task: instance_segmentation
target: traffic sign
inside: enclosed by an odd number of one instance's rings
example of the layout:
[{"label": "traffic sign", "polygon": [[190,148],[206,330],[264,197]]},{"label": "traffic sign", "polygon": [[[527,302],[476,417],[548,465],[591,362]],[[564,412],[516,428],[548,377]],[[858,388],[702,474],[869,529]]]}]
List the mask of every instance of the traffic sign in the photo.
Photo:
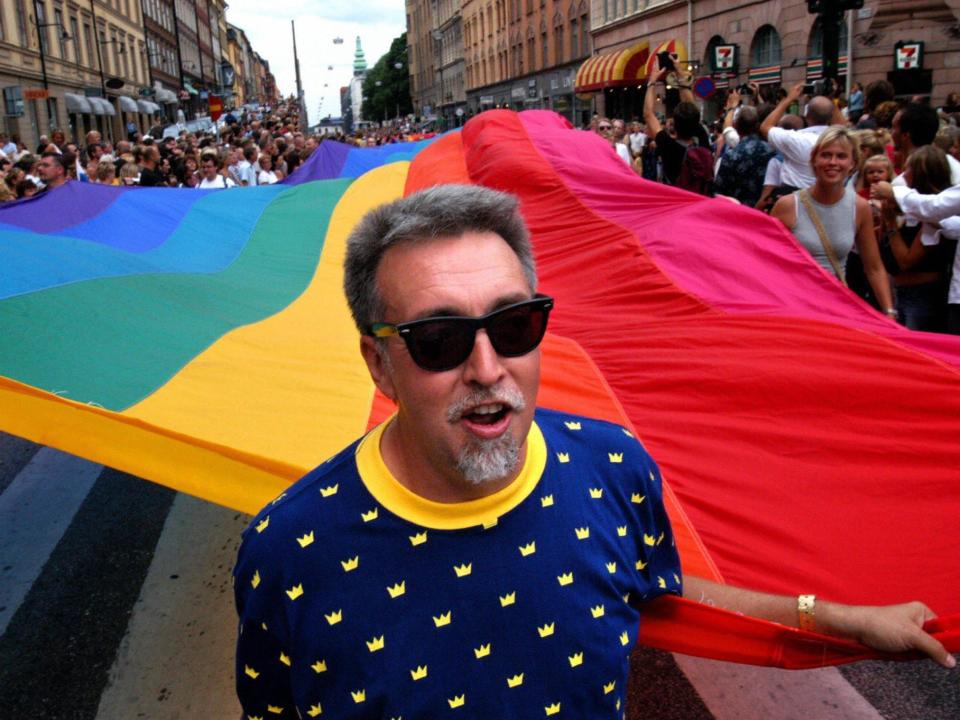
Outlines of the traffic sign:
[{"label": "traffic sign", "polygon": [[221,117],[223,109],[223,104],[222,99],[218,96],[210,94],[208,100],[209,114],[212,120],[216,121]]}]

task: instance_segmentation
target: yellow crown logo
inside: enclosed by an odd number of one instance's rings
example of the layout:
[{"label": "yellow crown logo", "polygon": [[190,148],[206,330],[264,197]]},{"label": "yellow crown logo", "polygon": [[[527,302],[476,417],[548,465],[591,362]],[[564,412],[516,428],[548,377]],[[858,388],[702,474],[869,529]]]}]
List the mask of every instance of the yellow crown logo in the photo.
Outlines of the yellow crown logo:
[{"label": "yellow crown logo", "polygon": [[541,497],[541,505],[543,508],[550,507],[554,505],[554,499],[552,494],[545,496]]},{"label": "yellow crown logo", "polygon": [[658,583],[658,587],[661,589],[666,589],[666,583],[664,579],[660,576],[657,577]]},{"label": "yellow crown logo", "polygon": [[312,664],[311,667],[315,673],[319,674],[327,671],[327,665],[325,660],[319,660]]},{"label": "yellow crown logo", "polygon": [[465,705],[465,696],[463,694],[447,700],[450,708],[454,709],[462,707]]},{"label": "yellow crown logo", "polygon": [[254,669],[247,665],[245,665],[244,670],[245,675],[246,675],[252,679],[256,679],[260,673]]},{"label": "yellow crown logo", "polygon": [[417,681],[427,677],[428,672],[428,668],[425,664],[424,666],[419,666],[415,669],[411,669],[410,672],[413,681]]},{"label": "yellow crown logo", "polygon": [[251,580],[251,586],[255,589],[258,587],[261,581],[261,578],[258,570],[256,570]]},{"label": "yellow crown logo", "polygon": [[590,495],[594,500],[598,500],[603,497],[603,488],[590,488]]},{"label": "yellow crown logo", "polygon": [[286,492],[283,492],[273,500],[270,502],[271,506],[276,504],[286,497]]},{"label": "yellow crown logo", "polygon": [[269,516],[266,516],[261,522],[256,525],[256,530],[258,534],[263,532],[269,525]]},{"label": "yellow crown logo", "polygon": [[340,562],[344,572],[349,572],[354,570],[358,568],[359,562],[359,556],[356,556]]},{"label": "yellow crown logo", "polygon": [[339,484],[334,485],[320,489],[320,493],[323,498],[327,498],[333,496],[338,492]]},{"label": "yellow crown logo", "polygon": [[546,716],[551,716],[556,715],[560,712],[561,704],[562,703],[558,702],[553,704],[549,705],[544,708]]},{"label": "yellow crown logo", "polygon": [[604,694],[610,694],[614,690],[616,685],[616,681],[611,681],[611,682],[603,685],[603,690]]},{"label": "yellow crown logo", "polygon": [[635,565],[636,569],[636,570],[641,571],[645,569],[647,567],[648,563],[643,561],[644,560],[637,560]]},{"label": "yellow crown logo", "polygon": [[451,617],[452,611],[449,611],[439,616],[433,616],[433,620],[437,628],[445,626],[451,624]]},{"label": "yellow crown logo", "polygon": [[485,531],[493,528],[497,526],[498,522],[498,518],[494,518],[491,520],[487,520],[482,523],[482,527]]},{"label": "yellow crown logo", "polygon": [[565,586],[569,585],[573,583],[573,572],[569,572],[556,577],[558,581],[561,586]]},{"label": "yellow crown logo", "polygon": [[523,684],[524,674],[520,673],[512,677],[508,677],[506,680],[508,688],[515,688],[520,686]]},{"label": "yellow crown logo", "polygon": [[655,475],[652,471],[648,471],[648,477],[651,482],[656,482],[656,477]]},{"label": "yellow crown logo", "polygon": [[566,421],[565,424],[569,430],[576,431],[581,429],[581,423],[576,421]]},{"label": "yellow crown logo", "polygon": [[620,636],[620,641],[622,646],[626,646],[629,642],[629,636],[627,631],[624,631]]},{"label": "yellow crown logo", "polygon": [[342,621],[342,609],[325,615],[324,616],[330,626],[334,625]]},{"label": "yellow crown logo", "polygon": [[302,584],[299,584],[286,591],[286,593],[292,602],[301,597],[304,593]]},{"label": "yellow crown logo", "polygon": [[534,540],[526,545],[518,547],[521,555],[521,556],[526,557],[535,553],[536,551],[536,545]]},{"label": "yellow crown logo", "polygon": [[412,536],[408,536],[412,546],[418,546],[424,544],[427,540],[427,531],[422,532]]},{"label": "yellow crown logo", "polygon": [[679,576],[675,573],[672,574],[674,580],[676,584],[680,584],[680,580]]},{"label": "yellow crown logo", "polygon": [[310,545],[314,542],[314,532],[312,531],[298,538],[297,537],[297,541],[301,547],[301,548],[305,548]]},{"label": "yellow crown logo", "polygon": [[543,626],[538,626],[537,629],[538,633],[541,638],[545,638],[549,636],[553,635],[555,628],[555,623],[550,623]]},{"label": "yellow crown logo", "polygon": [[557,458],[560,464],[564,464],[569,463],[570,459],[569,453],[561,452],[557,452]]},{"label": "yellow crown logo", "polygon": [[318,704],[313,705],[308,709],[307,714],[311,717],[315,717],[319,716],[322,712],[321,706],[318,702]]},{"label": "yellow crown logo", "polygon": [[375,637],[370,640],[366,642],[368,649],[371,653],[378,651],[384,648],[385,642],[384,636],[382,635],[379,637]]},{"label": "yellow crown logo", "polygon": [[628,592],[623,595],[622,596],[623,601],[626,605],[630,603],[630,593]]},{"label": "yellow crown logo", "polygon": [[605,612],[605,606],[603,604],[590,608],[591,615],[595,619],[597,619],[604,616]]},{"label": "yellow crown logo", "polygon": [[665,534],[662,530],[658,537],[656,543],[659,546],[665,538]]},{"label": "yellow crown logo", "polygon": [[357,691],[351,691],[351,696],[354,702],[357,704],[363,703],[365,700],[365,690],[362,689]]},{"label": "yellow crown logo", "polygon": [[618,526],[617,529],[617,533],[619,537],[626,537],[628,529],[627,526]]},{"label": "yellow crown logo", "polygon": [[395,599],[405,594],[405,581],[402,581],[394,585],[387,587],[387,591],[391,599]]},{"label": "yellow crown logo", "polygon": [[468,563],[466,564],[462,564],[458,566],[454,566],[454,570],[457,577],[460,578],[465,577],[470,575],[472,571],[472,563]]},{"label": "yellow crown logo", "polygon": [[611,561],[604,564],[609,574],[615,574],[617,569],[617,565],[615,561]]},{"label": "yellow crown logo", "polygon": [[583,652],[580,652],[568,657],[568,661],[571,667],[571,668],[581,666],[583,662]]},{"label": "yellow crown logo", "polygon": [[278,715],[283,713],[283,707],[279,706],[271,705],[267,705],[267,712]]},{"label": "yellow crown logo", "polygon": [[375,507],[371,510],[367,512],[361,513],[361,517],[364,523],[369,522],[378,519],[378,508]]},{"label": "yellow crown logo", "polygon": [[639,493],[633,493],[631,496],[631,502],[635,504],[641,504],[645,501],[645,497]]},{"label": "yellow crown logo", "polygon": [[261,626],[264,631],[267,631],[268,629],[267,625],[264,621],[263,623],[262,621]]},{"label": "yellow crown logo", "polygon": [[498,596],[502,607],[506,607],[514,604],[516,599],[516,593],[515,591],[503,596]]},{"label": "yellow crown logo", "polygon": [[281,651],[279,657],[279,661],[283,664],[289,667],[291,663],[290,657]]},{"label": "yellow crown logo", "polygon": [[476,659],[480,659],[489,656],[491,651],[491,646],[489,643],[474,649]]},{"label": "yellow crown logo", "polygon": [[581,528],[575,528],[575,533],[578,540],[584,540],[590,538],[590,532],[589,527],[585,527]]},{"label": "yellow crown logo", "polygon": [[608,456],[610,463],[617,464],[622,463],[623,457],[623,453],[608,453]]},{"label": "yellow crown logo", "polygon": [[654,536],[644,533],[643,538],[644,544],[651,547],[655,545],[655,540]]},{"label": "yellow crown logo", "polygon": [[633,437],[634,437],[632,433],[628,430],[625,428],[621,428],[622,432],[627,436],[632,438]]}]

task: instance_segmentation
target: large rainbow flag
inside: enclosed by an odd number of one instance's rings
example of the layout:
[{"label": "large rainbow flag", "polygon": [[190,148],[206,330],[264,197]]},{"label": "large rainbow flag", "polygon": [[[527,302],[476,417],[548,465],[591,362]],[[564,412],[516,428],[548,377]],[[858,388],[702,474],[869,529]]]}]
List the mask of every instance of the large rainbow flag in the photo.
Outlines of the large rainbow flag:
[{"label": "large rainbow flag", "polygon": [[[775,221],[752,210],[641,180],[598,137],[572,128],[552,113],[493,111],[436,140],[366,150],[327,142],[283,185],[222,191],[114,188],[73,183],[41,197],[0,207],[0,429],[101,462],[229,507],[252,512],[391,411],[367,375],[340,287],[346,235],[367,209],[420,188],[443,182],[478,183],[517,194],[534,239],[543,290],[558,301],[544,347],[542,405],[616,420],[632,428],[662,466],[685,572],[783,594],[806,592],[849,603],[886,603],[921,598],[942,616],[928,627],[953,650],[960,650],[960,542],[956,530],[960,495],[960,339],[907,331],[875,313],[827,276]],[[666,649],[759,664],[810,667],[878,656],[855,643],[795,630],[673,598],[644,618],[641,640]]]}]

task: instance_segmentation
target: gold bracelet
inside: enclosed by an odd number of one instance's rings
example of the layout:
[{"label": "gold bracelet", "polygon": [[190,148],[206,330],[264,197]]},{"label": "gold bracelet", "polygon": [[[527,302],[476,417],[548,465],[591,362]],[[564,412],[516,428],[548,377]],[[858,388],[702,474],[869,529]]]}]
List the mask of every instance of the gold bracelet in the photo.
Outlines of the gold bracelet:
[{"label": "gold bracelet", "polygon": [[814,632],[816,627],[815,616],[816,596],[811,594],[800,594],[798,598],[797,608],[798,612],[798,625],[801,630]]}]

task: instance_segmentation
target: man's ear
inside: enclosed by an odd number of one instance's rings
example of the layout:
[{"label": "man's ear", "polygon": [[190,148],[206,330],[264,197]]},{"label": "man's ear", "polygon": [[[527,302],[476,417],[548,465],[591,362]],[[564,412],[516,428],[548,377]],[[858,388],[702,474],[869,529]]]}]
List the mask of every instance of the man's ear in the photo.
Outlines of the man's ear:
[{"label": "man's ear", "polygon": [[372,379],[380,392],[396,404],[397,398],[388,361],[377,346],[377,340],[364,334],[361,338],[360,350]]}]

